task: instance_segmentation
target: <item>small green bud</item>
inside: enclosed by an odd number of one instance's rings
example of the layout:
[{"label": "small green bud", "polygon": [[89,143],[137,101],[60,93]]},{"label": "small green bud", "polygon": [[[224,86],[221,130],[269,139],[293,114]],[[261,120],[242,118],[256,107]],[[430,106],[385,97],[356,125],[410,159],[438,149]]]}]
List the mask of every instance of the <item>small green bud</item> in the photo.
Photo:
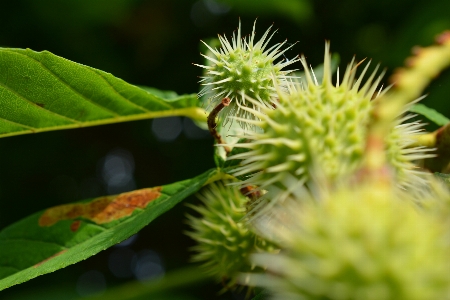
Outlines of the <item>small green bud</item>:
[{"label": "small green bud", "polygon": [[[250,151],[231,156],[227,159],[241,159],[241,165],[232,171],[232,175],[248,177],[242,184],[258,186],[269,191],[268,197],[283,199],[287,197],[311,178],[310,170],[321,170],[328,179],[335,179],[349,174],[359,167],[362,162],[373,100],[382,93],[376,91],[382,76],[375,79],[376,69],[363,84],[363,78],[368,69],[369,63],[359,77],[355,78],[356,66],[353,60],[347,68],[341,82],[338,71],[336,84],[332,83],[331,59],[327,42],[325,51],[324,66],[324,74],[321,84],[317,82],[315,75],[309,71],[305,58],[300,58],[306,73],[303,82],[291,82],[288,86],[288,92],[278,91],[279,102],[275,104],[277,108],[261,106],[260,111],[242,106],[241,109],[257,116],[260,120],[240,120],[261,128],[260,132],[247,132],[240,138],[247,138],[251,142],[233,145]],[[397,120],[391,133],[386,139],[388,160],[393,169],[402,188],[421,188],[426,181],[423,172],[417,170],[412,161],[428,157],[427,149],[422,147],[408,148],[413,142],[412,136],[420,132],[421,123],[403,123],[409,116]],[[248,99],[255,106],[259,105],[259,101]]]},{"label": "small green bud", "polygon": [[[230,105],[221,111],[220,115],[224,116],[224,126],[228,121],[228,116],[236,116],[246,119],[255,119],[254,115],[240,108],[240,106],[249,107],[259,111],[259,107],[272,107],[277,101],[277,94],[275,86],[285,87],[287,75],[293,71],[280,71],[285,67],[299,60],[297,59],[274,62],[285,53],[292,45],[283,50],[279,50],[286,42],[279,43],[266,49],[269,42],[276,31],[269,36],[270,26],[259,41],[255,43],[255,22],[251,36],[247,38],[241,38],[241,27],[240,22],[237,35],[233,34],[231,44],[226,37],[218,36],[222,46],[220,50],[214,49],[204,43],[215,57],[203,55],[210,63],[206,65],[196,65],[207,70],[201,81],[206,87],[197,95],[201,98],[204,94],[209,96],[209,107],[218,105],[223,97],[232,99]],[[247,96],[257,100],[259,104],[255,105],[247,100]],[[238,121],[244,128],[249,125],[244,122]]]},{"label": "small green bud", "polygon": [[246,214],[246,204],[248,199],[242,195],[237,187],[233,187],[225,186],[224,183],[212,183],[198,196],[205,205],[200,207],[194,206],[190,207],[202,215],[199,217],[188,216],[190,226],[192,227],[193,231],[186,233],[199,244],[192,249],[197,252],[192,259],[195,262],[202,262],[205,269],[208,273],[223,282],[228,281],[228,286],[232,287],[239,272],[250,272],[255,268],[247,261],[251,253],[264,251],[271,252],[275,249],[274,245],[259,237],[249,228],[249,224],[242,221]]}]

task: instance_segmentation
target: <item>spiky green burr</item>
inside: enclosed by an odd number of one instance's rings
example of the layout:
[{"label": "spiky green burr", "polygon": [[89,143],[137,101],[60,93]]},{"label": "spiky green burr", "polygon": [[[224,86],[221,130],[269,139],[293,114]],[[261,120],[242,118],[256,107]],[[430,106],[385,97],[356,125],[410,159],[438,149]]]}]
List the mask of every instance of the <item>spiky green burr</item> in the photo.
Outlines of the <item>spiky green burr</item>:
[{"label": "spiky green burr", "polygon": [[211,183],[198,197],[201,199],[205,206],[190,206],[201,215],[198,217],[188,216],[189,223],[193,230],[187,233],[192,238],[198,243],[193,249],[197,253],[191,258],[195,262],[202,262],[206,272],[223,282],[227,282],[230,288],[235,284],[235,278],[239,272],[250,272],[255,268],[249,262],[248,258],[251,253],[266,251],[271,252],[275,249],[274,245],[261,238],[254,233],[246,222],[243,222],[246,212],[246,204],[248,199],[239,192],[238,188],[225,186],[226,183]]},{"label": "spiky green burr", "polygon": [[[259,41],[255,41],[255,22],[252,33],[248,38],[241,38],[241,24],[237,30],[237,35],[233,34],[231,44],[225,36],[218,36],[222,47],[218,50],[212,48],[205,43],[212,54],[209,56],[202,54],[210,63],[206,65],[198,65],[206,70],[205,74],[200,82],[206,87],[199,93],[199,97],[205,95],[209,97],[209,107],[212,108],[220,103],[221,99],[227,97],[231,100],[230,105],[223,110],[220,115],[226,125],[228,116],[238,116],[245,119],[256,119],[253,114],[241,109],[241,106],[250,107],[259,111],[259,107],[271,107],[276,103],[277,93],[274,85],[284,88],[287,76],[291,71],[281,70],[285,67],[297,61],[299,59],[275,61],[287,51],[291,46],[281,50],[286,42],[278,43],[270,47],[268,45],[275,32],[269,36],[271,27],[267,30]],[[247,100],[248,97],[255,99],[259,104],[255,105]],[[238,121],[245,128],[247,123]]]},{"label": "spiky green burr", "polygon": [[[272,293],[272,299],[387,300],[407,299],[412,300],[435,299],[450,299],[450,233],[448,219],[449,214],[448,205],[450,197],[447,191],[440,195],[434,194],[422,200],[428,209],[424,210],[414,205],[410,195],[374,182],[360,186],[345,186],[334,192],[321,191],[321,197],[305,197],[287,202],[277,208],[270,219],[261,221],[256,227],[269,238],[273,238],[284,249],[278,254],[257,254],[252,257],[252,262],[261,267],[268,268],[265,275],[254,274],[241,277],[242,282],[264,287]],[[436,208],[441,209],[446,206],[446,220],[436,213]]]},{"label": "spiky green burr", "polygon": [[[318,169],[330,180],[350,173],[360,165],[365,147],[367,131],[373,101],[381,92],[376,90],[382,76],[375,79],[376,69],[363,84],[363,78],[370,64],[365,67],[360,76],[356,78],[356,66],[353,60],[348,66],[340,82],[338,70],[337,81],[333,85],[329,49],[329,44],[326,44],[324,63],[324,74],[321,84],[317,81],[315,75],[309,71],[305,58],[300,58],[306,73],[302,82],[291,82],[288,86],[288,92],[278,91],[279,101],[275,108],[261,107],[259,111],[246,107],[241,108],[257,116],[260,120],[237,120],[262,128],[261,132],[246,133],[240,137],[248,139],[248,143],[232,145],[250,150],[230,157],[229,159],[242,159],[240,166],[232,171],[233,175],[246,177],[243,185],[255,185],[268,190],[270,197],[280,199],[286,198],[311,178],[311,170]],[[399,178],[399,185],[406,187],[423,185],[422,173],[417,170],[412,161],[428,157],[424,148],[408,148],[413,142],[411,136],[418,133],[421,125],[417,123],[399,124],[405,119],[399,118],[390,135],[386,137],[389,162]],[[257,101],[249,99],[255,106],[259,105]]]}]

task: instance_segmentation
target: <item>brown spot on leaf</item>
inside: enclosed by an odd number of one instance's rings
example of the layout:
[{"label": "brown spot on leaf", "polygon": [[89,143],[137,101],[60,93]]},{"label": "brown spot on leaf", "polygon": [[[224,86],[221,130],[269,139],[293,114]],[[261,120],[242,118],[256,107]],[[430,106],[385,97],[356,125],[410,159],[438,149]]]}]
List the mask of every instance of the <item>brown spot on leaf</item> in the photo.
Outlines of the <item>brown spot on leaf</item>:
[{"label": "brown spot on leaf", "polygon": [[60,251],[53,255],[34,265],[33,267],[35,268],[48,261],[66,252],[68,250],[67,249]]},{"label": "brown spot on leaf", "polygon": [[72,232],[76,232],[79,228],[81,224],[81,221],[79,220],[77,220],[71,223],[73,224],[70,225],[70,229]]},{"label": "brown spot on leaf", "polygon": [[35,103],[36,105],[40,107],[44,107],[46,105],[42,103]]},{"label": "brown spot on leaf", "polygon": [[[157,187],[153,188],[148,188],[125,193],[115,196],[104,197],[95,199],[88,203],[82,203],[62,205],[47,209],[41,216],[39,220],[39,226],[51,226],[62,220],[69,220],[78,218],[82,218],[90,220],[98,224],[108,223],[117,219],[130,216],[136,208],[143,209],[152,201],[160,197],[161,187]],[[73,223],[70,228],[72,230]]]}]

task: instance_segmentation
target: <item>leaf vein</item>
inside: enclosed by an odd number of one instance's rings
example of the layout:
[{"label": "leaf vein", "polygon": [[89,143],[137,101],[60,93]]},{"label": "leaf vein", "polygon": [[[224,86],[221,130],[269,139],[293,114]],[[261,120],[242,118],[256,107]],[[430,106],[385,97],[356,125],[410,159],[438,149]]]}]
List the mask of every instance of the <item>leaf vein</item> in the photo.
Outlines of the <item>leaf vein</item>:
[{"label": "leaf vein", "polygon": [[[136,103],[135,103],[129,99],[126,98],[112,85],[109,82],[105,77],[105,76],[97,71],[94,72],[99,75],[116,93],[129,102],[132,103],[138,107],[148,112],[152,112],[153,111],[149,110],[142,106]],[[168,109],[173,109],[173,107],[169,104],[164,101],[159,100],[161,99],[156,98],[156,100],[154,98],[153,101],[156,101],[157,100],[159,104],[166,105]],[[158,97],[154,95],[149,93],[151,95],[155,97]],[[148,93],[147,91],[144,92]],[[94,71],[93,69],[92,71]],[[139,88],[138,86],[137,88]]]},{"label": "leaf vein", "polygon": [[[68,120],[69,121],[76,124],[80,124],[82,123],[76,120],[60,114],[49,110],[42,107],[38,105],[24,96],[20,94],[8,86],[7,86],[0,82],[0,86],[18,96],[18,98],[23,100],[33,105],[39,109],[41,109],[47,112],[58,116]],[[17,123],[26,126],[28,125],[26,125],[21,123]]]},{"label": "leaf vein", "polygon": [[64,85],[77,94],[86,101],[98,107],[99,108],[104,110],[111,114],[112,114],[116,117],[120,117],[120,115],[113,111],[91,100],[84,95],[62,79],[62,78],[57,75],[52,71],[44,64],[40,61],[30,56],[23,54],[24,53],[12,52],[23,56],[24,56],[28,58],[37,62],[38,63]]},{"label": "leaf vein", "polygon": [[23,123],[18,123],[7,119],[2,117],[0,117],[0,120],[7,121],[5,122],[11,123],[17,126],[22,127],[25,129],[28,129],[34,132],[37,130],[38,130],[38,128],[22,124]]},{"label": "leaf vein", "polygon": [[[93,72],[99,76],[107,84],[111,87],[113,91],[123,99],[129,103],[135,106],[140,109],[144,110],[146,112],[154,112],[150,110],[138,104],[137,104],[124,96],[105,78],[103,74],[99,73],[97,70],[91,69],[89,67],[89,70]],[[165,105],[167,104],[168,109],[173,109],[173,107],[162,101],[159,102]]]},{"label": "leaf vein", "polygon": [[[0,86],[14,94],[20,98],[18,99],[21,99],[29,103],[30,103],[39,109],[41,109],[45,111],[58,116],[66,119],[71,122],[76,124],[80,124],[80,122],[78,121],[65,116],[49,110],[42,107],[38,105],[24,96],[17,92],[7,85],[5,84],[7,83],[0,82]],[[18,123],[21,124],[23,123]]]}]

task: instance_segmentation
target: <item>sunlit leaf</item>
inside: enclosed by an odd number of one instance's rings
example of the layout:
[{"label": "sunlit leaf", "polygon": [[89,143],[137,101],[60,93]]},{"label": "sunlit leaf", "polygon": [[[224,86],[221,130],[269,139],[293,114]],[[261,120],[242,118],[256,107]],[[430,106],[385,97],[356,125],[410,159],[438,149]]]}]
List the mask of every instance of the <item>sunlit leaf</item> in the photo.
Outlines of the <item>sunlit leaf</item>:
[{"label": "sunlit leaf", "polygon": [[198,101],[195,94],[179,96],[173,92],[161,91],[151,88],[134,86],[108,73],[61,58],[47,51],[37,52],[31,50],[0,48],[0,137],[38,132],[82,127],[167,116],[185,116],[198,120],[206,120],[204,110],[198,107]]},{"label": "sunlit leaf", "polygon": [[264,291],[262,291],[260,292],[251,299],[254,300],[264,300],[269,298],[269,296],[268,292]]},{"label": "sunlit leaf", "polygon": [[29,280],[33,278],[65,267],[85,259],[128,238],[137,232],[157,217],[170,209],[188,196],[197,191],[209,180],[213,180],[219,173],[214,169],[194,178],[163,186],[134,191],[114,196],[102,197],[82,202],[54,207],[30,216],[0,231],[0,290]]},{"label": "sunlit leaf", "polygon": [[436,178],[440,179],[446,186],[450,187],[450,174],[441,173],[437,172],[434,173],[434,174]]},{"label": "sunlit leaf", "polygon": [[410,109],[410,111],[421,115],[425,117],[436,124],[440,126],[444,126],[450,122],[450,119],[449,119],[440,113],[433,109],[428,107],[423,104],[414,104]]}]

